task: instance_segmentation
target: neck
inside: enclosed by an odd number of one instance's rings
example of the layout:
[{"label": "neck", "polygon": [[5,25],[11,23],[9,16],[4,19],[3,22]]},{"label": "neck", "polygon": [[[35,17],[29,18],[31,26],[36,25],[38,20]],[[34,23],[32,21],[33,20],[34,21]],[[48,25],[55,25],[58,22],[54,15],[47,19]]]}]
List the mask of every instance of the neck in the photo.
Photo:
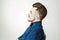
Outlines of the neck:
[{"label": "neck", "polygon": [[32,22],[42,21],[40,19],[37,19]]}]

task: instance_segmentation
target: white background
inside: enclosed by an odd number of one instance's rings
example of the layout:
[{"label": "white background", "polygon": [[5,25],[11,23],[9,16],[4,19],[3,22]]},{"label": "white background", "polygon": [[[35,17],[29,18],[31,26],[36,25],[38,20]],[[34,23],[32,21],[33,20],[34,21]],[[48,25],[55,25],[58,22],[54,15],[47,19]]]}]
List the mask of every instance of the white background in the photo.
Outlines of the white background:
[{"label": "white background", "polygon": [[60,0],[33,0],[35,1],[31,0],[0,0],[0,40],[16,40],[19,36],[23,34],[23,33],[27,28],[30,24],[31,23],[27,21],[27,14],[28,14],[31,7],[33,3],[38,2],[39,2],[46,6],[46,7],[48,11],[46,18],[43,20],[43,25],[42,23],[46,36],[46,40],[60,40],[60,3],[59,5]]}]

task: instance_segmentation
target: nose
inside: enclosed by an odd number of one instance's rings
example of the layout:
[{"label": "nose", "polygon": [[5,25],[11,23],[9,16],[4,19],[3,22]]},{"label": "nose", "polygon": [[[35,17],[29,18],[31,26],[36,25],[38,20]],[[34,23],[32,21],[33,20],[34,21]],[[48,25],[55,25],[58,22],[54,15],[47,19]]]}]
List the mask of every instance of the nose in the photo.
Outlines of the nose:
[{"label": "nose", "polygon": [[28,12],[28,17],[30,17],[30,14]]}]

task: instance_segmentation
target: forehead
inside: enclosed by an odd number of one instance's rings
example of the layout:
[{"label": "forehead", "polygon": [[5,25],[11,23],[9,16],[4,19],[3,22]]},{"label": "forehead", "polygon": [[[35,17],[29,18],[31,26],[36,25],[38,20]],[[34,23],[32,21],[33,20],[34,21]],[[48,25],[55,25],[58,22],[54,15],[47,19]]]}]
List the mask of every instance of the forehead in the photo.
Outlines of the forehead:
[{"label": "forehead", "polygon": [[36,7],[32,7],[30,11],[36,11],[37,8]]}]

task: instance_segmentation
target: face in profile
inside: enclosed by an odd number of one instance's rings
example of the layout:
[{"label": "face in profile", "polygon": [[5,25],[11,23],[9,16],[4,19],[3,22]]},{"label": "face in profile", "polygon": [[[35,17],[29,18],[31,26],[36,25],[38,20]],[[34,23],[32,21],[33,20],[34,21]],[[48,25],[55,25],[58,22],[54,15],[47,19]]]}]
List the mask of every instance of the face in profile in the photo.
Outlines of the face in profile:
[{"label": "face in profile", "polygon": [[30,12],[28,14],[28,21],[31,22],[35,20],[35,16],[36,10],[38,8],[32,7],[34,8],[31,8]]}]

